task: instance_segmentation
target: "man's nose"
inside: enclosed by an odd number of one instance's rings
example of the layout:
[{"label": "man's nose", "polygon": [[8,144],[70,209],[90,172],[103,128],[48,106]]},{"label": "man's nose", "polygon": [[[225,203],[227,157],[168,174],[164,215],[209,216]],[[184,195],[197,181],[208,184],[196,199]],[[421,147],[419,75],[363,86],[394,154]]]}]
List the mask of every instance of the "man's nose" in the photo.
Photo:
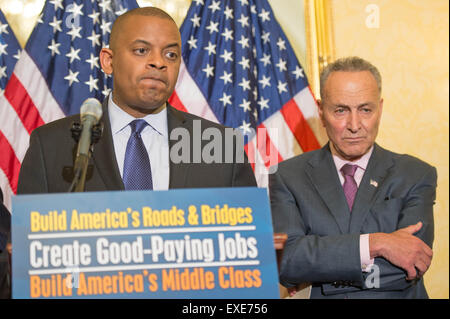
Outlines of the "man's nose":
[{"label": "man's nose", "polygon": [[348,120],[347,127],[351,132],[355,133],[361,128],[361,124],[360,117],[357,111],[353,111],[355,112],[350,112],[349,118]]},{"label": "man's nose", "polygon": [[151,52],[148,56],[147,63],[150,67],[159,69],[163,69],[165,67],[165,63],[164,59],[161,54],[160,54],[156,52]]}]

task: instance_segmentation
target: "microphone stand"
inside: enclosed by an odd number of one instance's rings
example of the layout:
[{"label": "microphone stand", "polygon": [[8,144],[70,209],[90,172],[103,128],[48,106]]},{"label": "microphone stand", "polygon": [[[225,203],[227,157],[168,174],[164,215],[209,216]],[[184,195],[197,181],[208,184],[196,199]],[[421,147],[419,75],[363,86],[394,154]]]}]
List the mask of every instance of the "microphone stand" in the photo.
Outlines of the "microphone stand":
[{"label": "microphone stand", "polygon": [[[98,142],[102,135],[103,129],[103,123],[101,122],[92,127],[91,136],[91,141],[90,148],[88,156],[81,154],[80,158],[79,156],[80,161],[76,161],[74,168],[74,177],[69,189],[68,192],[84,192],[85,186],[86,175],[90,156],[93,152],[94,144]],[[74,122],[71,127],[72,137],[78,144],[80,137],[82,131],[82,127],[80,123]]]}]

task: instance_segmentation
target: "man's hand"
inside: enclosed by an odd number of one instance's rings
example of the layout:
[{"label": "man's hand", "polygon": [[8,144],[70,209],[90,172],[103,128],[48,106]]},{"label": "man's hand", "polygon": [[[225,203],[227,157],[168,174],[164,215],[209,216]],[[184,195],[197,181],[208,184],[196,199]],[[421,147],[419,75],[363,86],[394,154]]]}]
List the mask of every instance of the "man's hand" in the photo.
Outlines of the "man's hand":
[{"label": "man's hand", "polygon": [[392,233],[374,233],[369,235],[370,258],[383,257],[393,264],[403,269],[407,272],[406,280],[412,280],[423,275],[428,269],[431,263],[433,253],[430,247],[417,237],[413,235],[420,230],[422,226],[421,222],[398,230]]},{"label": "man's hand", "polygon": [[298,291],[297,286],[292,287],[288,288],[287,289],[289,296],[289,297],[293,297]]}]

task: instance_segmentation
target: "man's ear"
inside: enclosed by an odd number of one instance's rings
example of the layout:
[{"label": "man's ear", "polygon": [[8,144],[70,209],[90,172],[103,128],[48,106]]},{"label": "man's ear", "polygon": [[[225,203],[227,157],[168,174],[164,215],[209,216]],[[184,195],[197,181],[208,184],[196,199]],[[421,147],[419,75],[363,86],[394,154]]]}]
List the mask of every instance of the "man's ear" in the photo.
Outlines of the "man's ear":
[{"label": "man's ear", "polygon": [[323,101],[319,99],[317,99],[318,109],[319,117],[323,126],[325,127],[325,125],[323,117]]},{"label": "man's ear", "polygon": [[319,112],[319,116],[322,117],[323,111],[323,104],[321,99],[317,99],[318,110]]},{"label": "man's ear", "polygon": [[111,49],[107,48],[102,48],[100,52],[100,63],[103,70],[106,74],[111,75],[113,72],[112,60],[113,58],[113,52]]}]

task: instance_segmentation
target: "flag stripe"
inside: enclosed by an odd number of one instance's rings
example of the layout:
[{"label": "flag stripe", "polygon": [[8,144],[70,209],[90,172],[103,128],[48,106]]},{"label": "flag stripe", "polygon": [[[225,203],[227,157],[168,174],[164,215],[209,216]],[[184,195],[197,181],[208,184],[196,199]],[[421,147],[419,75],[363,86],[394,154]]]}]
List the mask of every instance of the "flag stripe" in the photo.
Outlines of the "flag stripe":
[{"label": "flag stripe", "polygon": [[22,161],[28,147],[29,141],[29,133],[25,128],[18,115],[3,94],[0,98],[0,111],[1,131],[4,135],[13,149],[19,161]]},{"label": "flag stripe", "polygon": [[307,122],[309,126],[314,133],[315,137],[318,142],[318,145],[322,145],[327,144],[328,138],[320,120],[319,113],[318,104],[309,86],[308,86],[302,90],[295,95],[294,98],[296,104],[300,110],[304,118]]},{"label": "flag stripe", "polygon": [[218,119],[212,111],[207,101],[192,78],[187,69],[185,65],[183,59],[181,62],[177,85],[175,88],[175,92],[179,99],[182,103],[187,112],[204,118],[214,122],[219,123]]},{"label": "flag stripe", "polygon": [[13,108],[14,108],[28,133],[31,134],[32,130],[39,126],[44,124],[44,122],[40,116],[39,113],[30,97],[29,96],[26,90],[14,74],[12,74],[4,92],[5,97]]},{"label": "flag stripe", "polygon": [[257,147],[260,155],[266,167],[269,167],[277,163],[282,161],[283,159],[278,151],[277,147],[272,142],[267,129],[263,123],[258,126],[257,139]]},{"label": "flag stripe", "polygon": [[2,156],[0,156],[0,167],[8,179],[10,186],[14,193],[17,191],[17,185],[18,177],[21,165],[15,154],[13,149],[6,138],[0,130],[0,148],[2,151]]},{"label": "flag stripe", "polygon": [[26,90],[26,92],[36,107],[42,120],[47,123],[66,116],[50,91],[45,79],[42,75],[35,62],[25,50],[21,53],[20,59],[15,66],[14,73]]},{"label": "flag stripe", "polygon": [[267,187],[268,183],[268,170],[266,164],[259,151],[255,151],[257,147],[257,142],[256,135],[248,144],[250,145],[253,150],[254,154],[254,172],[258,187]]},{"label": "flag stripe", "polygon": [[280,154],[283,159],[286,159],[291,157],[302,153],[303,151],[297,141],[281,112],[277,112],[264,122],[265,126],[272,141],[277,147]]},{"label": "flag stripe", "polygon": [[3,203],[9,210],[11,212],[10,207],[11,209],[11,196],[15,194],[14,193],[11,188],[9,181],[3,170],[0,167],[0,186],[3,192]]},{"label": "flag stripe", "polygon": [[315,136],[308,123],[305,119],[301,110],[296,103],[295,100],[291,100],[285,104],[281,110],[281,112],[287,124],[293,133],[298,143],[301,147],[304,153],[318,148],[321,147],[320,146]]},{"label": "flag stripe", "polygon": [[175,90],[171,96],[168,101],[169,101],[170,105],[181,111],[185,112],[189,112],[187,110],[179,98],[176,92]]}]

